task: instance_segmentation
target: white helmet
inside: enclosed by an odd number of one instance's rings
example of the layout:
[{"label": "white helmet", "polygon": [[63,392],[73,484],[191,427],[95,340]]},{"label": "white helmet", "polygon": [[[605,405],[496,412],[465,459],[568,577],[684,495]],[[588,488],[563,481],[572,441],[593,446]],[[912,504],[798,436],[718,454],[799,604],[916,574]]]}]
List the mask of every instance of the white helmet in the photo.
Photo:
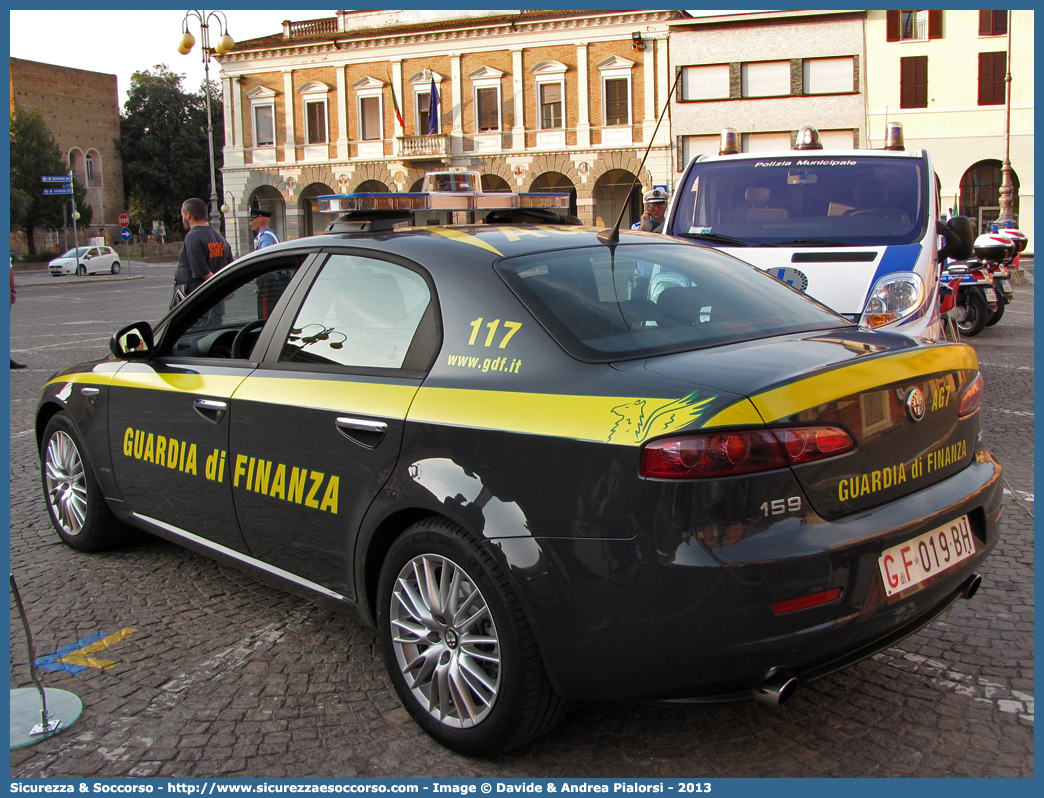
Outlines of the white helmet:
[{"label": "white helmet", "polygon": [[668,203],[669,194],[662,189],[655,188],[644,193],[643,198],[644,203]]}]

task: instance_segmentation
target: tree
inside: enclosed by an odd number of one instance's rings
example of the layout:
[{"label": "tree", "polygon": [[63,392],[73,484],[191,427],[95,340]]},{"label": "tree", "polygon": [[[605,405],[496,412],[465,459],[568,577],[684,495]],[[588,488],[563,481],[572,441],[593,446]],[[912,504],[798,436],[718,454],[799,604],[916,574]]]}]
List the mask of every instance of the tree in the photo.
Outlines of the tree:
[{"label": "tree", "polygon": [[[11,119],[10,146],[12,213],[11,226],[21,230],[26,234],[30,254],[36,254],[35,233],[37,229],[60,228],[63,223],[63,202],[68,202],[68,195],[44,195],[41,177],[68,174],[68,165],[38,110],[28,112],[16,105]],[[80,223],[86,226],[92,220],[92,208],[86,202],[86,187],[77,183],[73,188],[77,209],[81,215]]]},{"label": "tree", "polygon": [[[195,197],[210,202],[210,171],[204,86],[196,93],[186,92],[182,86],[184,76],[173,72],[165,65],[156,65],[152,69],[133,73],[121,123],[121,139],[118,145],[123,164],[124,188],[131,217],[145,221],[162,220],[169,232],[181,229],[180,206],[186,198]],[[212,80],[212,117],[214,121],[215,170],[221,170],[224,138],[220,92]],[[217,171],[218,196],[221,197],[221,174]]]}]

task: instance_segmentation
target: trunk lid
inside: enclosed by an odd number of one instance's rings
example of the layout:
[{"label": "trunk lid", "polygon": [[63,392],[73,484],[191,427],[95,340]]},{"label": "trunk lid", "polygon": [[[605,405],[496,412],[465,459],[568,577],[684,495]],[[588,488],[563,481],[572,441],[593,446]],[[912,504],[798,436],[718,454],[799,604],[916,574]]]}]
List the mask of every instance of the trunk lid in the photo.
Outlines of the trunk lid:
[{"label": "trunk lid", "polygon": [[772,427],[827,425],[844,427],[856,443],[854,452],[792,468],[814,509],[825,518],[836,518],[906,496],[946,478],[967,466],[975,455],[980,426],[978,412],[962,420],[958,416],[959,398],[979,373],[975,351],[966,345],[928,342],[905,337],[850,329],[826,333],[797,335],[660,357],[644,361],[641,368],[661,375],[744,396],[744,400],[698,421],[700,430],[762,424]]}]

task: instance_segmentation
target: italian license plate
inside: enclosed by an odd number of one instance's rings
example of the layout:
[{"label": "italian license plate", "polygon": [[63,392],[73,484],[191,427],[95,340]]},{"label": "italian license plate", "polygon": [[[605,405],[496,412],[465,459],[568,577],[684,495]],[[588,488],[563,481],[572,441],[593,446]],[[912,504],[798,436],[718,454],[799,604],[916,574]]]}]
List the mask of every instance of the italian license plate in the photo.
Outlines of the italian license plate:
[{"label": "italian license plate", "polygon": [[878,561],[886,594],[892,596],[952,567],[974,555],[976,551],[975,539],[970,527],[967,514],[904,543],[885,550]]},{"label": "italian license plate", "polygon": [[1006,280],[1002,282],[1002,288],[1005,293],[1009,294],[1013,292],[1012,283]]},{"label": "italian license plate", "polygon": [[991,288],[985,288],[984,290],[987,301],[992,302],[996,302],[996,294],[995,289]]}]

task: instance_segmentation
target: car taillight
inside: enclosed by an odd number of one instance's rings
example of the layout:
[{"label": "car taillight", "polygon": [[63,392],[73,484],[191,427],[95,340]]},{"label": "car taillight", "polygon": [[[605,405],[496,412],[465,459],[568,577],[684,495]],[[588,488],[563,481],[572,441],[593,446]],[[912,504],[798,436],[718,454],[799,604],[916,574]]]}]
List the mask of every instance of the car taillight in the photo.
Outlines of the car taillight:
[{"label": "car taillight", "polygon": [[974,381],[969,385],[961,396],[958,411],[959,418],[963,418],[971,415],[978,410],[981,405],[983,393],[983,380],[980,372],[976,377]]},{"label": "car taillight", "polygon": [[643,448],[639,473],[645,477],[668,479],[686,479],[727,477],[781,468],[834,456],[854,449],[854,444],[847,432],[837,427],[804,427],[765,430],[694,434],[652,441]]}]

